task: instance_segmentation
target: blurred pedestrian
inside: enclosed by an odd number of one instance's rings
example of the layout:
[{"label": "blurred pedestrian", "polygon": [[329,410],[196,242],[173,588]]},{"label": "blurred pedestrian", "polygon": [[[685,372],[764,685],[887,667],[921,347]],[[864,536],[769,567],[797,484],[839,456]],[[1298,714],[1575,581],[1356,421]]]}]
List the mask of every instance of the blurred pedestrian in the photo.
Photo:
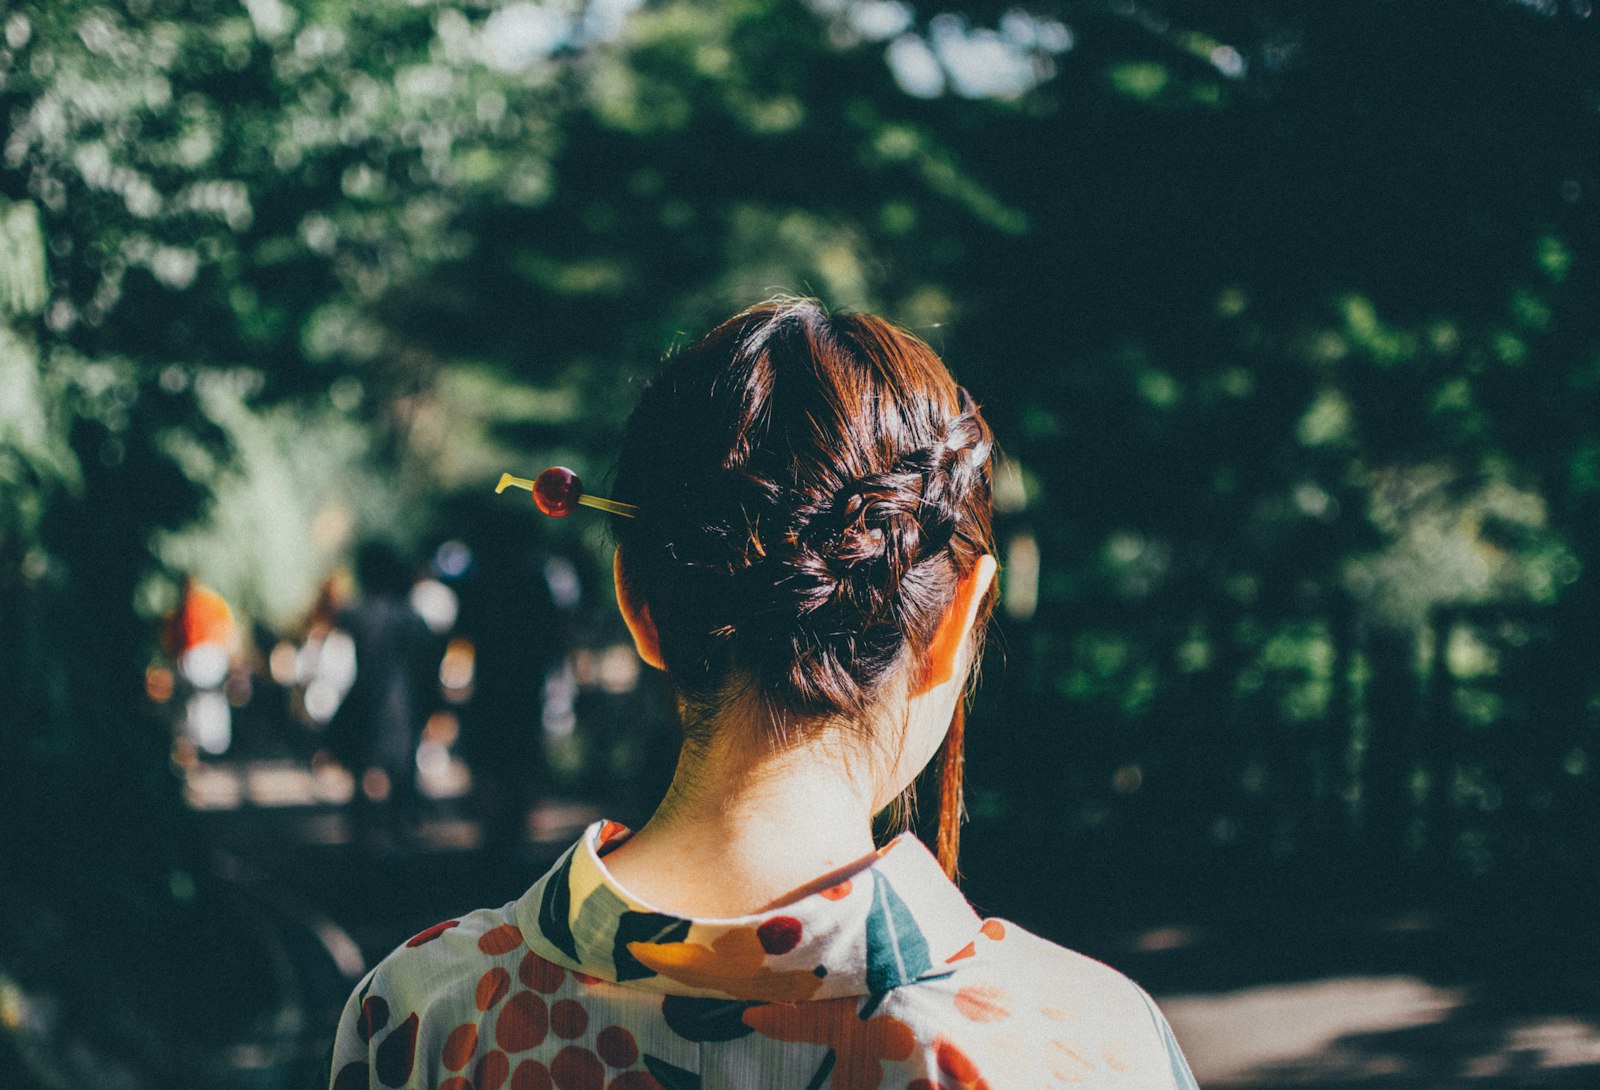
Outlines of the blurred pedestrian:
[{"label": "blurred pedestrian", "polygon": [[492,850],[510,850],[525,841],[527,813],[546,784],[545,732],[551,675],[560,671],[568,649],[568,614],[577,602],[576,579],[569,564],[553,560],[529,542],[528,528],[520,522],[503,534],[489,533],[475,551],[472,574],[463,586],[460,630],[474,649],[471,699],[464,709],[460,749],[473,774],[475,799],[486,845]]},{"label": "blurred pedestrian", "polygon": [[349,634],[338,627],[339,616],[352,595],[352,578],[347,570],[341,568],[325,577],[304,623],[304,635],[298,648],[293,651],[291,678],[299,691],[295,709],[297,717],[319,735],[325,730],[354,682],[356,666],[354,643]]},{"label": "blurred pedestrian", "polygon": [[232,741],[232,713],[223,685],[228,679],[235,634],[234,612],[219,593],[201,584],[191,572],[182,575],[178,605],[165,618],[160,642],[187,691],[179,736],[196,751],[213,757],[226,753]]},{"label": "blurred pedestrian", "polygon": [[337,614],[337,627],[347,633],[354,647],[354,676],[328,727],[328,747],[357,780],[352,805],[355,838],[363,848],[384,853],[400,849],[414,830],[420,809],[415,760],[416,747],[436,689],[437,662],[428,654],[434,642],[427,626],[407,600],[411,573],[395,549],[383,542],[368,542],[359,547],[355,563],[360,596]]}]

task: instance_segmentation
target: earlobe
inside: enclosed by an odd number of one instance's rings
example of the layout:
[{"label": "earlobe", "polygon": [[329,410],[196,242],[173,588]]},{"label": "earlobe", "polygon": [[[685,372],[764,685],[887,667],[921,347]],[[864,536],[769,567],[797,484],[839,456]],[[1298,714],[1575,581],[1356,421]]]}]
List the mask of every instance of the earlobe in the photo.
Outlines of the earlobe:
[{"label": "earlobe", "polygon": [[918,693],[929,691],[952,680],[961,664],[962,654],[975,624],[979,610],[996,576],[997,564],[992,556],[984,554],[961,581],[929,648],[926,661],[927,672]]},{"label": "earlobe", "polygon": [[623,619],[629,630],[641,659],[654,668],[664,670],[665,666],[660,650],[659,634],[646,604],[641,603],[636,605],[628,591],[623,574],[621,548],[614,552],[613,571],[617,602]]}]

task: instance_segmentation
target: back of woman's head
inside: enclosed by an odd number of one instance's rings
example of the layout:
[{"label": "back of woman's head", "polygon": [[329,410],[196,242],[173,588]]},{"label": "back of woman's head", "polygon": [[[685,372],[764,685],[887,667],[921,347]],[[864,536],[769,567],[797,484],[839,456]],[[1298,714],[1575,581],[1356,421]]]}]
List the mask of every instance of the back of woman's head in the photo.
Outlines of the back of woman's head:
[{"label": "back of woman's head", "polygon": [[650,611],[667,671],[685,702],[691,732],[726,701],[749,695],[763,703],[773,724],[859,713],[872,706],[907,662],[921,662],[962,578],[991,547],[991,435],[976,406],[926,343],[872,315],[828,314],[812,300],[782,300],[751,307],[667,361],[630,419],[619,460],[615,496],[640,506],[639,518],[615,520],[628,596]]}]

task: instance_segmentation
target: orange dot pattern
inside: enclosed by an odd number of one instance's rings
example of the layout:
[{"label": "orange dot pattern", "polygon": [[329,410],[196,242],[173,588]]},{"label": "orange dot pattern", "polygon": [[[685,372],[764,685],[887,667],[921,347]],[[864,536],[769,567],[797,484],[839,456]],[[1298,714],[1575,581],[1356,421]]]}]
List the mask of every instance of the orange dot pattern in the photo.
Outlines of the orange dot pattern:
[{"label": "orange dot pattern", "polygon": [[450,1032],[441,1051],[441,1058],[446,1068],[452,1071],[459,1071],[466,1067],[476,1049],[478,1040],[478,1025],[474,1023],[463,1023]]},{"label": "orange dot pattern", "polygon": [[559,989],[566,976],[566,970],[531,951],[522,960],[518,969],[518,979],[528,987],[545,994],[552,994]]},{"label": "orange dot pattern", "polygon": [[569,1045],[558,1052],[550,1064],[551,1074],[557,1090],[604,1090],[605,1080],[605,1070],[600,1058],[588,1049]]},{"label": "orange dot pattern", "polygon": [[953,1001],[958,1012],[971,1021],[983,1023],[1000,1021],[1010,1016],[1010,1002],[1005,992],[997,985],[986,984],[966,986],[958,990]]},{"label": "orange dot pattern", "polygon": [[493,956],[502,955],[518,948],[523,942],[523,937],[519,928],[512,924],[503,924],[485,933],[478,940],[478,947],[481,952]]},{"label": "orange dot pattern", "polygon": [[561,1039],[572,1040],[584,1035],[588,1022],[588,1014],[579,1002],[573,999],[560,999],[550,1006],[549,1022],[551,1031]]},{"label": "orange dot pattern", "polygon": [[969,1083],[977,1079],[979,1074],[977,1067],[961,1048],[946,1038],[940,1037],[935,1042],[935,1055],[939,1070],[962,1083]]},{"label": "orange dot pattern", "polygon": [[554,1085],[550,1071],[544,1064],[536,1060],[530,1059],[520,1062],[512,1073],[510,1084],[511,1090],[552,1090]]},{"label": "orange dot pattern", "polygon": [[496,1050],[485,1053],[476,1066],[474,1082],[477,1090],[500,1090],[509,1075],[510,1066],[508,1057],[504,1052]]},{"label": "orange dot pattern", "polygon": [[432,926],[414,936],[405,943],[406,948],[415,948],[426,944],[440,937],[445,931],[459,926],[461,920],[451,919]]},{"label": "orange dot pattern", "polygon": [[[1102,1017],[1107,977],[1090,975],[1087,990],[1071,986],[1071,962],[1047,962],[1066,969],[1064,986],[1034,987],[1046,963],[1022,987],[1018,974],[1034,970],[1032,937],[998,920],[971,920],[962,936],[944,945],[949,930],[924,932],[914,883],[901,892],[906,905],[894,908],[894,952],[912,964],[905,988],[874,996],[838,991],[840,972],[855,971],[828,958],[841,925],[895,893],[879,872],[843,881],[736,926],[717,922],[626,944],[627,952],[664,987],[641,1004],[638,988],[567,967],[582,961],[549,935],[525,934],[518,921],[559,929],[561,902],[511,914],[477,914],[436,924],[407,941],[409,963],[429,970],[386,978],[381,967],[342,1023],[332,1090],[681,1090],[700,1085],[699,1058],[709,1049],[754,1055],[782,1056],[783,1084],[840,1090],[994,1090],[993,1084],[1130,1088],[1183,1066],[1169,1040],[1152,1053],[1145,1039],[1110,1034]],[[603,951],[592,971],[613,973],[609,934],[595,931],[594,907],[576,903],[577,877],[567,915],[582,951]],[[414,980],[450,982],[450,1004],[422,999],[397,985]],[[612,847],[631,834],[619,825],[603,831]],[[750,991],[746,977],[785,988]],[[1180,1078],[1174,1090],[1194,1090]]]},{"label": "orange dot pattern", "polygon": [[529,1059],[521,1062],[512,1072],[510,1084],[511,1090],[552,1090],[554,1085],[549,1068],[537,1060]]},{"label": "orange dot pattern", "polygon": [[600,1031],[596,1036],[595,1049],[597,1053],[607,1066],[614,1068],[626,1068],[637,1062],[640,1052],[633,1034],[627,1029],[619,1025],[612,1025]]},{"label": "orange dot pattern", "polygon": [[475,1006],[480,1011],[487,1011],[503,999],[509,990],[511,980],[510,975],[503,967],[494,967],[483,974],[478,983],[475,994]]},{"label": "orange dot pattern", "polygon": [[608,1084],[607,1090],[664,1090],[660,1083],[647,1071],[637,1070],[621,1073]]},{"label": "orange dot pattern", "polygon": [[549,1025],[549,1013],[544,999],[534,993],[525,991],[513,996],[501,1010],[496,1023],[495,1038],[498,1045],[509,1052],[519,1052],[539,1046],[546,1039]]}]

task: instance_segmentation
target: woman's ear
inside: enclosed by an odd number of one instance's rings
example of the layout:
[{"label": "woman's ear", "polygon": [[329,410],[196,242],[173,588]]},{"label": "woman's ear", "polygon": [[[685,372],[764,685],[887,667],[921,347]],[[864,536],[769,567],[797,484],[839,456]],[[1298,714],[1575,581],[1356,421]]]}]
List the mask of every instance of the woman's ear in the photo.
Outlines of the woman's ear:
[{"label": "woman's ear", "polygon": [[982,555],[957,586],[957,591],[930,644],[925,662],[925,675],[916,695],[935,689],[952,679],[961,665],[962,655],[977,619],[979,609],[996,576],[997,565],[992,555]]},{"label": "woman's ear", "polygon": [[637,651],[643,661],[654,668],[664,670],[665,666],[660,650],[659,634],[646,604],[635,603],[627,588],[623,573],[621,548],[614,552],[613,572],[617,600],[621,614],[634,640]]}]

